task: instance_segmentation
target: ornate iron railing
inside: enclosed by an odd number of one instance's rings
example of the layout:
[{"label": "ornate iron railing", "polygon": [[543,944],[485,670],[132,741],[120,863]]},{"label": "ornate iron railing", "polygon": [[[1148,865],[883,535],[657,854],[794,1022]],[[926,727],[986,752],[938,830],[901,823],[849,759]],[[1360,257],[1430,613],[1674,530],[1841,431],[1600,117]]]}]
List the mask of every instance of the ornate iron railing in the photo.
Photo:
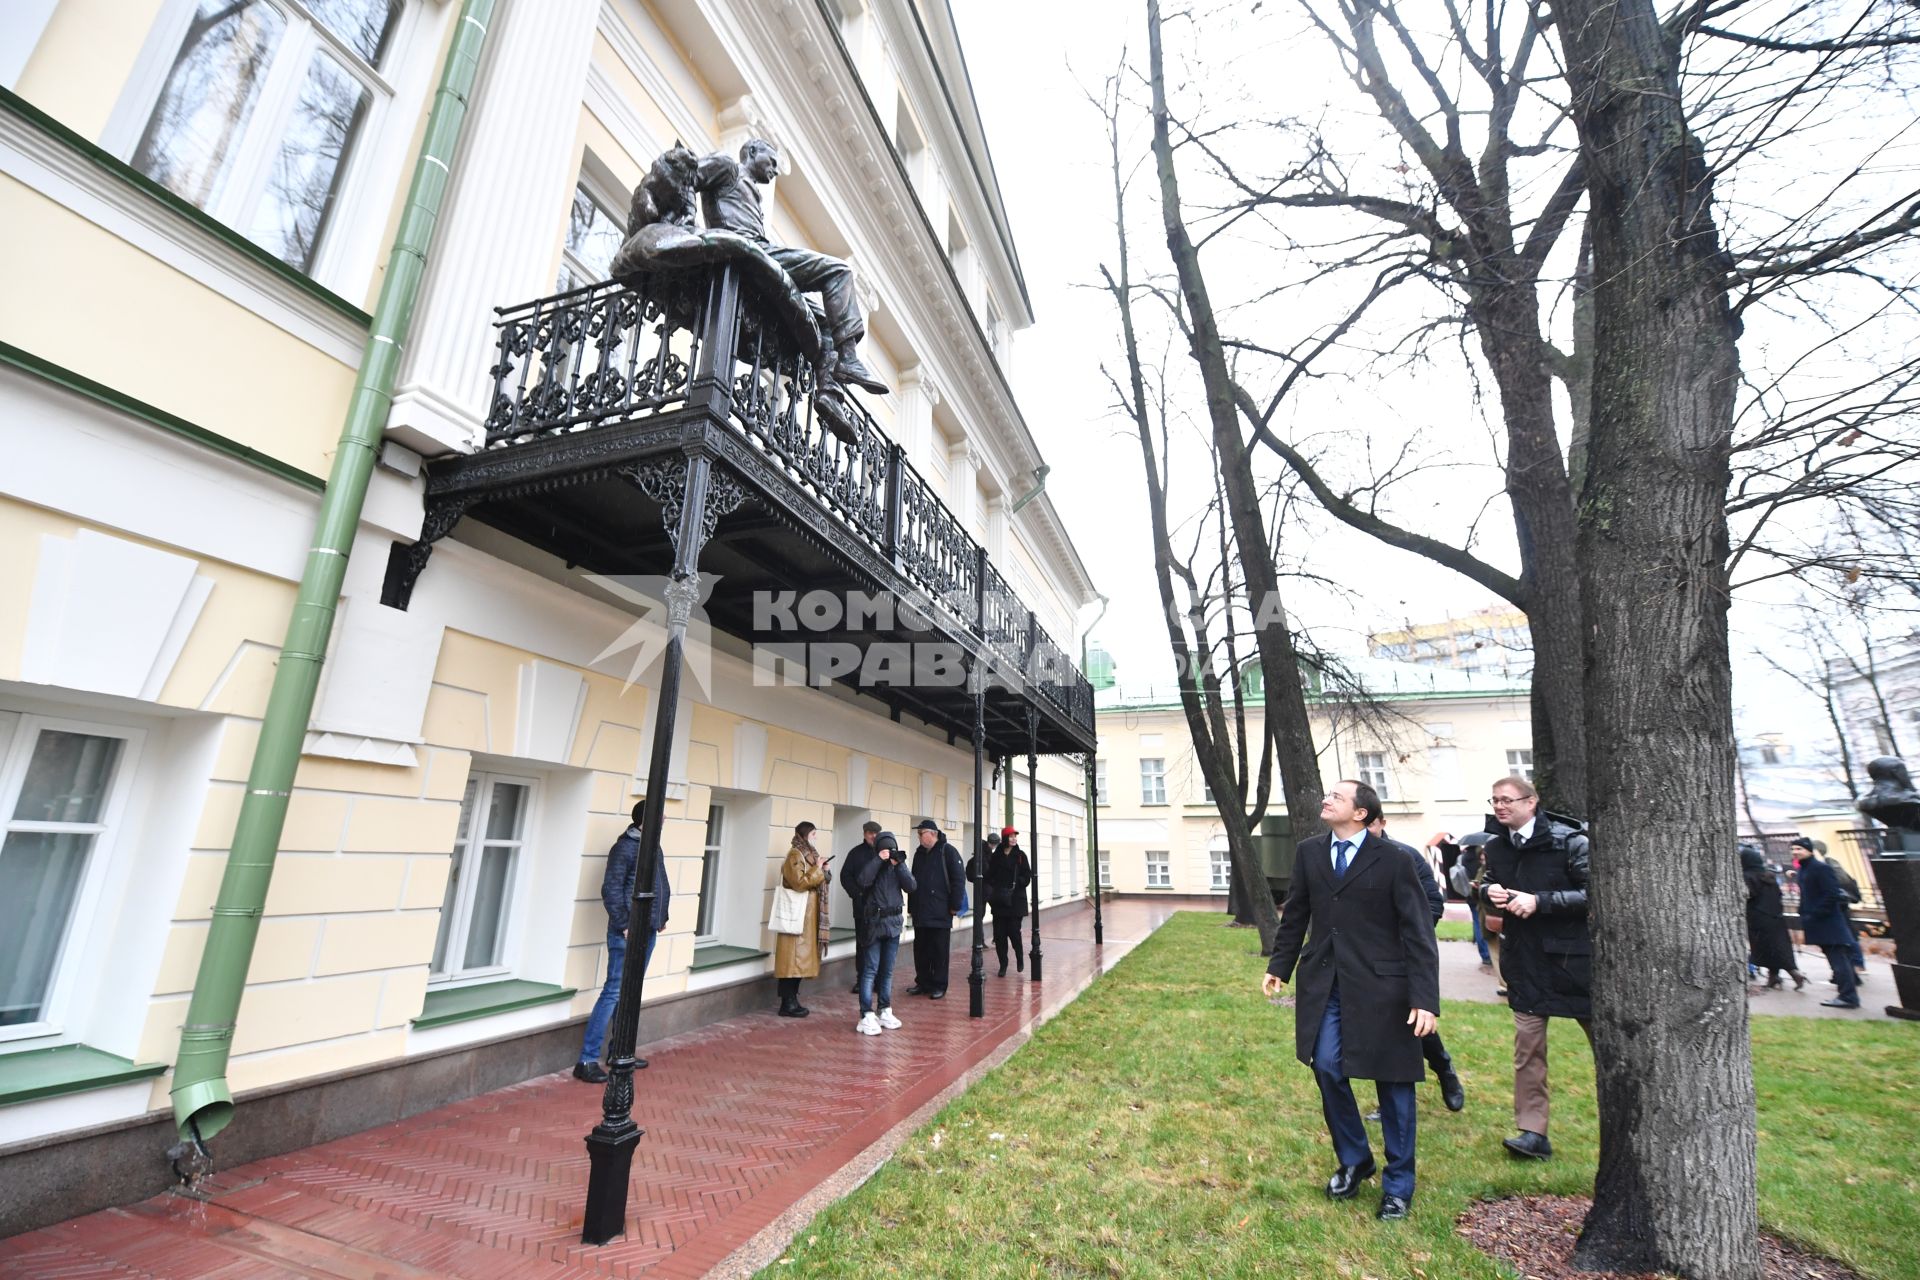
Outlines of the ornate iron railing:
[{"label": "ornate iron railing", "polygon": [[489,371],[495,379],[485,428],[488,447],[678,407],[687,401],[690,375],[706,330],[707,297],[681,280],[635,290],[609,283],[591,285],[498,311],[497,361]]},{"label": "ornate iron railing", "polygon": [[530,441],[703,404],[713,405],[700,363],[732,348],[732,369],[712,372],[727,388],[725,421],[819,501],[824,518],[883,555],[956,626],[977,634],[998,663],[1023,673],[1029,686],[1069,721],[1091,732],[1094,723],[1092,687],[1050,637],[961,523],[857,400],[847,398],[839,430],[832,430],[816,408],[816,369],[756,305],[751,293],[742,293],[733,335],[712,332],[723,307],[718,269],[637,280],[635,287],[607,281],[498,310],[496,353],[484,448],[505,450]]}]

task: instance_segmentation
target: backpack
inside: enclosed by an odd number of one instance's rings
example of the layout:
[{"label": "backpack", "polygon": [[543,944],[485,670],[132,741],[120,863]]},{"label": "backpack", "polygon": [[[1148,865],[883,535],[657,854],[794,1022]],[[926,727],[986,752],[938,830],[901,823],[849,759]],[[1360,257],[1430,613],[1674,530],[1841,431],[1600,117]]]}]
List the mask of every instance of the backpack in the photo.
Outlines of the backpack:
[{"label": "backpack", "polygon": [[1858,884],[1836,859],[1828,857],[1823,859],[1834,873],[1839,887],[1849,902],[1857,905],[1863,900]]}]

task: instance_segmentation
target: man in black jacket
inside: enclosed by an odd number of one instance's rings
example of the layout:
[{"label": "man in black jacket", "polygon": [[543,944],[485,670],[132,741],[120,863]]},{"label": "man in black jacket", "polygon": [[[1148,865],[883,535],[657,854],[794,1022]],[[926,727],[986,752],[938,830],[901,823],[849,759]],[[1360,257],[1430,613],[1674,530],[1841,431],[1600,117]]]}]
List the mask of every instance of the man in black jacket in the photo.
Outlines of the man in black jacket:
[{"label": "man in black jacket", "polygon": [[925,995],[934,1000],[945,998],[949,981],[949,955],[953,922],[959,911],[965,884],[963,864],[957,851],[932,819],[922,819],[915,827],[920,846],[914,855],[911,874],[916,887],[910,896],[908,909],[915,928],[914,955],[916,978],[907,995]]},{"label": "man in black jacket", "polygon": [[866,864],[875,857],[875,846],[882,829],[878,822],[868,821],[863,824],[863,840],[846,852],[842,861],[841,882],[851,902],[856,944],[855,955],[855,978],[850,992],[858,996],[860,988],[859,972],[870,940],[869,920],[864,907],[865,890],[860,886],[859,877]]},{"label": "man in black jacket", "polygon": [[[573,1072],[575,1078],[592,1084],[604,1084],[608,1077],[600,1063],[607,1030],[619,998],[630,924],[630,911],[636,885],[643,803],[633,806],[632,823],[611,847],[603,877],[602,898],[609,920],[607,937],[608,969],[605,984],[587,1020],[580,1057]],[[671,890],[663,856],[655,856],[650,926],[645,932],[646,953],[641,970],[650,959],[658,934],[667,924]],[[636,1069],[647,1067],[646,1059],[635,1058]]]},{"label": "man in black jacket", "polygon": [[[1422,1039],[1423,1056],[1434,1073],[1442,1092],[1444,1105],[1451,1111],[1458,1112],[1464,1108],[1464,1090],[1437,1028]],[[1367,830],[1410,858],[1418,874],[1436,927],[1444,915],[1446,897],[1425,855],[1412,847],[1387,836],[1384,815],[1368,824]],[[1377,1111],[1368,1119],[1378,1120]]]},{"label": "man in black jacket", "polygon": [[1502,916],[1500,969],[1515,1021],[1515,1136],[1503,1140],[1511,1155],[1542,1160],[1550,1156],[1547,1030],[1549,1017],[1576,1018],[1591,1043],[1591,944],[1587,928],[1589,842],[1577,822],[1538,813],[1538,794],[1529,781],[1513,775],[1494,782],[1490,802],[1494,812],[1487,829],[1493,837],[1484,847],[1484,881],[1479,890],[1481,906]]},{"label": "man in black jacket", "polygon": [[1292,881],[1263,988],[1271,999],[1299,968],[1295,1019],[1296,1055],[1314,1070],[1339,1167],[1324,1188],[1329,1199],[1349,1199],[1377,1170],[1349,1079],[1370,1078],[1376,1082],[1387,1161],[1377,1217],[1387,1221],[1406,1218],[1414,1190],[1417,1111],[1413,1087],[1426,1074],[1419,1041],[1435,1028],[1438,1005],[1438,958],[1429,906],[1412,863],[1386,842],[1366,834],[1366,823],[1382,812],[1377,792],[1365,783],[1343,779],[1324,796],[1320,816],[1330,829],[1299,844]]}]

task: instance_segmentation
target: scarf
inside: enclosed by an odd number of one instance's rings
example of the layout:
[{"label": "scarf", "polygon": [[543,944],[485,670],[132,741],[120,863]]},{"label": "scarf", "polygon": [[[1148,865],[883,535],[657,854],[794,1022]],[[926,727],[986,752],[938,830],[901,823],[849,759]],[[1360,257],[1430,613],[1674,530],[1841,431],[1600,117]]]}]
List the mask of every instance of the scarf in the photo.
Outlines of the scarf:
[{"label": "scarf", "polygon": [[[823,953],[830,940],[831,930],[829,916],[831,875],[812,891],[816,899],[817,941]],[[800,852],[809,869],[819,868],[820,856],[811,841],[796,835],[791,842],[791,849]]]}]

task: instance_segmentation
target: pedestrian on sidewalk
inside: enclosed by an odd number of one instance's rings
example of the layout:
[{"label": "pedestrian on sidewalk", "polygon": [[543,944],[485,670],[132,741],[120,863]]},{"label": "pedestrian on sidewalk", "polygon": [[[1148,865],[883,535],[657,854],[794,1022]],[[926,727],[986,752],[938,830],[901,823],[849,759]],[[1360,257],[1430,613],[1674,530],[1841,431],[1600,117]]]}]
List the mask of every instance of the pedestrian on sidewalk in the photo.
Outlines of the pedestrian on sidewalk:
[{"label": "pedestrian on sidewalk", "polygon": [[[1388,837],[1384,815],[1379,815],[1367,825],[1368,832],[1409,857],[1415,865],[1436,929],[1445,912],[1446,896],[1435,876],[1430,861],[1421,851]],[[1447,1110],[1458,1112],[1464,1109],[1464,1090],[1437,1027],[1421,1039],[1424,1059],[1433,1071]],[[1376,1111],[1367,1118],[1377,1121],[1380,1113]]]},{"label": "pedestrian on sidewalk", "polygon": [[867,820],[862,827],[862,841],[849,849],[843,859],[840,880],[850,900],[855,931],[855,974],[851,992],[857,995],[859,991],[859,971],[861,960],[869,941],[868,920],[862,899],[864,891],[860,886],[860,874],[875,856],[875,844],[882,829],[879,823]]},{"label": "pedestrian on sidewalk", "polygon": [[[635,889],[644,802],[634,805],[629,828],[611,845],[603,876],[602,898],[608,917],[607,943],[608,967],[605,983],[587,1019],[581,1052],[573,1072],[574,1078],[593,1084],[604,1084],[609,1077],[601,1064],[607,1030],[620,994],[630,923],[630,915]],[[644,928],[645,950],[641,971],[643,977],[659,933],[667,924],[671,891],[664,858],[656,853],[648,927]],[[635,1058],[636,1069],[647,1067],[646,1059]]]},{"label": "pedestrian on sidewalk", "polygon": [[817,976],[830,937],[828,889],[832,880],[828,869],[833,857],[822,858],[810,840],[816,824],[804,821],[797,825],[780,875],[785,888],[810,895],[801,932],[776,936],[775,972],[780,1000],[779,1017],[807,1017],[811,1010],[799,1002],[798,995],[801,980]]},{"label": "pedestrian on sidewalk", "polygon": [[1793,847],[1801,850],[1796,866],[1800,897],[1799,912],[1803,936],[1808,945],[1819,947],[1832,969],[1834,983],[1839,989],[1836,997],[1821,1002],[1823,1007],[1853,1009],[1861,1007],[1849,946],[1853,939],[1848,918],[1847,901],[1831,868],[1817,855],[1809,838],[1802,836],[1793,841]]},{"label": "pedestrian on sidewalk", "polygon": [[1742,842],[1739,852],[1746,895],[1746,917],[1750,964],[1769,971],[1765,989],[1781,989],[1783,972],[1792,975],[1796,992],[1803,989],[1809,980],[1798,969],[1792,942],[1785,923],[1782,895],[1776,877],[1758,847]]},{"label": "pedestrian on sidewalk", "polygon": [[902,1025],[891,1009],[891,981],[903,927],[904,895],[916,886],[893,832],[882,831],[877,834],[872,857],[864,862],[859,872],[861,905],[867,917],[867,944],[860,953],[858,990],[861,1014],[855,1029],[863,1035],[877,1035]]},{"label": "pedestrian on sidewalk", "polygon": [[1018,829],[1009,826],[988,837],[984,865],[969,863],[966,877],[981,886],[976,894],[991,907],[991,923],[993,943],[999,964],[998,976],[1006,976],[1010,944],[1017,971],[1025,971],[1021,925],[1028,908],[1027,891],[1033,880],[1031,862],[1017,843]]},{"label": "pedestrian on sidewalk", "polygon": [[[1839,860],[1829,855],[1828,847],[1824,841],[1815,838],[1812,842],[1814,851],[1834,873],[1838,886],[1849,904],[1858,906],[1862,901],[1862,895],[1858,883]],[[1849,950],[1858,981],[1866,981],[1867,972],[1864,954],[1859,941],[1860,930],[1852,918],[1849,910],[1847,914],[1848,929],[1852,939]]]},{"label": "pedestrian on sidewalk", "polygon": [[934,1000],[944,999],[949,985],[949,958],[953,922],[960,910],[965,888],[964,866],[957,850],[949,843],[936,823],[928,817],[914,827],[920,844],[914,856],[911,873],[914,884],[908,908],[916,933],[914,945],[915,980],[907,995],[925,995]]},{"label": "pedestrian on sidewalk", "polygon": [[1549,1017],[1575,1018],[1591,1042],[1591,943],[1588,931],[1589,840],[1577,820],[1540,813],[1538,793],[1527,779],[1509,775],[1493,783],[1488,831],[1493,837],[1484,847],[1484,879],[1479,892],[1483,905],[1500,919],[1501,966],[1515,1023],[1515,1116],[1518,1133],[1502,1141],[1507,1150],[1518,1158],[1550,1158],[1547,1035]]},{"label": "pedestrian on sidewalk", "polygon": [[1505,995],[1504,985],[1499,978],[1498,951],[1498,935],[1487,930],[1483,909],[1478,901],[1477,886],[1482,881],[1484,866],[1484,846],[1492,837],[1483,831],[1466,834],[1458,842],[1460,856],[1451,873],[1451,888],[1468,904],[1473,930],[1473,941],[1478,952],[1481,970],[1494,975],[1501,995]]},{"label": "pedestrian on sidewalk", "polygon": [[1366,824],[1382,812],[1378,793],[1366,783],[1342,779],[1323,798],[1320,815],[1328,830],[1299,843],[1293,878],[1262,989],[1271,999],[1299,969],[1294,1031],[1297,1057],[1314,1070],[1338,1167],[1324,1189],[1329,1199],[1350,1199],[1377,1170],[1350,1082],[1352,1078],[1373,1078],[1380,1105],[1386,1161],[1378,1219],[1405,1219],[1414,1192],[1417,1115],[1414,1085],[1426,1075],[1419,1041],[1435,1027],[1438,1007],[1438,957],[1429,905],[1411,861],[1384,841],[1367,834]]}]

